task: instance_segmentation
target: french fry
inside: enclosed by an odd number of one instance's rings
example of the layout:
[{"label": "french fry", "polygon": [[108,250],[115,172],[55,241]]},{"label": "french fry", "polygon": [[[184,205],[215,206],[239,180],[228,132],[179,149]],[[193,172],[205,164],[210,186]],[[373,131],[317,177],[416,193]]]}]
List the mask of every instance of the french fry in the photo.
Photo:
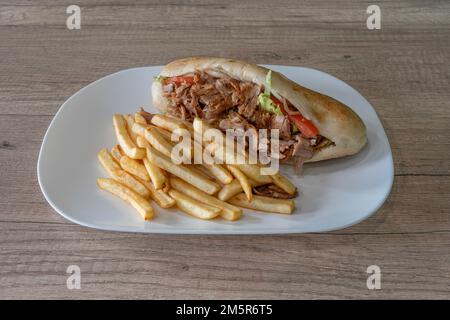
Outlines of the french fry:
[{"label": "french fry", "polygon": [[243,190],[247,197],[248,201],[252,201],[252,188],[246,176],[235,166],[231,165],[227,165],[228,170],[232,173],[234,177],[238,180],[241,185]]},{"label": "french fry", "polygon": [[272,178],[268,175],[262,175],[261,172],[261,167],[257,165],[247,164],[238,164],[240,165],[236,165],[244,174],[250,178],[255,181],[263,184],[267,184],[272,183]]},{"label": "french fry", "polygon": [[122,168],[123,169],[128,172],[144,180],[149,182],[150,178],[144,165],[138,161],[127,156],[123,156],[120,160],[120,164]]},{"label": "french fry", "polygon": [[242,192],[243,192],[242,186],[238,180],[234,180],[229,184],[224,185],[217,195],[220,200],[225,201],[226,201],[232,197]]},{"label": "french fry", "polygon": [[[163,154],[168,157],[171,157],[171,154],[173,146],[171,142],[167,141],[158,131],[153,128],[149,128],[149,129],[145,131],[145,139],[151,144],[153,148],[157,150]],[[156,116],[152,118],[152,119],[156,117]]]},{"label": "french fry", "polygon": [[[269,175],[261,175],[261,168],[258,164],[243,163],[245,164],[237,163],[235,164],[229,163],[234,165],[245,174],[245,175],[258,182],[267,184],[273,182]],[[222,145],[213,142],[203,141],[204,146],[211,144],[212,150],[217,154],[220,149],[225,159],[219,159],[221,160],[225,160],[228,158],[235,159],[237,151],[232,149],[231,150]],[[193,127],[194,131],[201,133],[203,135],[203,131],[209,129],[213,129],[206,122],[198,118],[194,118]],[[249,159],[245,152],[241,155],[245,159]],[[227,140],[226,143],[234,143],[234,140]],[[227,137],[223,136],[225,141]]]},{"label": "french fry", "polygon": [[[172,155],[172,150],[178,142],[174,142],[169,139],[166,139],[156,128],[158,127],[153,127],[148,129],[145,133],[146,138],[154,148],[170,158]],[[182,159],[191,160],[193,158],[193,154],[192,141],[189,141],[192,143],[185,149],[182,150],[187,153],[180,155]]]},{"label": "french fry", "polygon": [[[231,164],[235,166],[249,177],[256,181],[262,183],[267,184],[272,182],[270,175],[264,175],[260,172],[262,168],[257,164],[245,163],[248,159],[244,154],[243,157],[244,163],[237,162],[237,158],[236,151],[232,154],[233,151],[226,148],[215,143],[208,144],[210,151],[214,154],[217,161],[223,161],[227,164],[228,159],[232,159]],[[221,152],[218,151],[222,150],[223,157],[222,159],[218,156]]]},{"label": "french fry", "polygon": [[137,112],[136,114],[135,112],[134,119],[135,123],[142,124],[146,125],[147,124],[147,120],[145,118],[141,113]]},{"label": "french fry", "polygon": [[167,178],[164,174],[162,169],[161,169],[157,166],[149,162],[147,158],[144,158],[143,161],[145,168],[146,169],[151,181],[154,186],[156,190],[162,189],[166,183],[167,182]]},{"label": "french fry", "polygon": [[204,176],[209,179],[213,179],[214,181],[215,177],[212,174],[204,165],[200,164],[193,164],[189,166],[189,167],[195,170]]},{"label": "french fry", "polygon": [[132,205],[141,215],[145,220],[149,220],[153,218],[154,214],[154,211],[149,201],[145,199],[135,192],[129,188],[111,178],[97,178],[97,184],[100,188],[109,192],[113,194]]},{"label": "french fry", "polygon": [[[243,188],[238,180],[234,180],[229,184],[224,185],[217,195],[219,199],[223,201],[227,201],[234,196],[242,192],[243,192]],[[266,183],[261,183],[253,181],[254,180],[249,179],[249,181],[252,187],[261,186],[259,185],[263,185]]]},{"label": "french fry", "polygon": [[153,148],[147,148],[147,157],[149,161],[164,170],[171,173],[176,176],[188,182],[203,191],[210,195],[216,193],[221,187],[215,182],[206,178],[194,170],[183,164],[177,165],[172,162],[170,158]]},{"label": "french fry", "polygon": [[220,164],[209,164],[203,163],[203,167],[205,167],[210,173],[210,174],[223,184],[227,184],[231,183],[233,179],[233,175],[223,166]]},{"label": "french fry", "polygon": [[216,183],[215,178],[203,165],[188,164],[184,165],[189,168],[191,170],[197,173],[205,179],[213,181]]},{"label": "french fry", "polygon": [[296,186],[291,183],[286,177],[277,172],[277,173],[271,176],[270,176],[274,183],[276,185],[282,189],[287,193],[291,195],[293,195],[295,194],[297,190]]},{"label": "french fry", "polygon": [[252,201],[249,201],[244,193],[242,193],[235,196],[228,200],[228,202],[234,205],[255,210],[262,211],[284,214],[291,214],[295,206],[294,201],[289,199],[277,199],[269,197],[260,196],[254,195]]},{"label": "french fry", "polygon": [[[150,192],[150,197],[157,203],[159,207],[164,208],[169,208],[174,206],[175,204],[175,200],[171,198],[168,194],[168,190],[160,189],[161,190],[156,190],[152,183],[149,181],[145,181],[136,177]],[[167,186],[169,185],[167,182]]]},{"label": "french fry", "polygon": [[120,146],[121,145],[115,145],[111,150],[111,154],[115,160],[119,163],[120,162],[120,158],[124,155],[123,151]]},{"label": "french fry", "polygon": [[139,135],[137,138],[137,146],[141,148],[147,149],[147,148],[151,147],[151,146],[147,140],[142,136]]},{"label": "french fry", "polygon": [[178,208],[186,213],[190,215],[198,218],[207,220],[212,219],[216,217],[221,213],[221,209],[202,203],[176,190],[173,189],[169,190],[169,194],[175,201]]},{"label": "french fry", "polygon": [[164,129],[160,127],[154,126],[153,128],[159,132],[167,141],[171,141],[172,132],[171,134],[171,132]]},{"label": "french fry", "polygon": [[152,117],[151,122],[154,125],[162,128],[172,132],[173,131],[179,128],[182,129],[187,129],[186,125],[185,124],[182,120],[164,115],[157,114]]},{"label": "french fry", "polygon": [[[174,142],[171,141],[171,133],[159,127],[155,127],[150,130],[152,132],[147,134],[147,139],[154,142],[153,146],[158,150],[169,156],[170,156],[169,151],[171,152]],[[203,163],[202,166],[204,168],[208,171],[210,176],[211,176],[219,181],[224,184],[230,183],[233,179],[233,177],[229,171],[221,165],[216,163],[211,164]],[[194,146],[197,142],[191,139],[191,148],[190,153],[191,159],[193,158]],[[167,143],[162,140],[166,139]]]},{"label": "french fry", "polygon": [[[237,150],[230,150],[226,147],[226,143],[235,144],[234,139],[227,138],[227,136],[223,134],[220,130],[212,127],[205,121],[201,120],[200,118],[196,117],[193,122],[192,126],[194,132],[200,133],[202,138],[202,143],[205,147],[212,143],[215,150],[219,149],[223,149],[222,153],[233,159],[236,156]],[[224,144],[222,145],[216,142],[208,141],[203,133],[207,130],[215,130],[217,133],[222,135],[223,140]],[[244,150],[241,155],[245,158],[249,157]],[[233,154],[226,152],[230,152],[233,151]],[[231,148],[234,149],[236,148]],[[232,164],[234,163],[229,163]]]},{"label": "french fry", "polygon": [[122,169],[105,147],[98,154],[98,159],[101,164],[110,177],[119,182],[130,188],[141,196],[145,198],[150,198],[150,191],[132,175]]},{"label": "french fry", "polygon": [[135,143],[132,140],[129,134],[126,126],[126,122],[122,115],[117,114],[113,116],[113,122],[116,135],[119,144],[126,155],[133,159],[141,159],[145,157],[145,150],[140,148],[136,147]]},{"label": "french fry", "polygon": [[147,124],[143,124],[135,122],[133,125],[132,130],[134,134],[135,134],[139,137],[140,136],[144,137],[145,131],[151,126]]},{"label": "french fry", "polygon": [[[146,134],[146,138],[153,146],[153,147],[167,156],[170,156],[174,144],[171,140],[171,133],[168,131],[160,127],[150,128]],[[219,181],[224,184],[230,183],[233,179],[232,175],[224,167],[219,164],[208,164],[204,163],[203,165],[212,175],[215,178]],[[174,129],[181,128],[185,129],[190,128],[183,122],[178,122],[179,126],[173,125],[172,128]],[[191,139],[191,159],[193,156],[193,145],[198,142]],[[180,126],[184,125],[184,127]]]},{"label": "french fry", "polygon": [[146,111],[145,110],[143,107],[140,107],[140,109],[137,113],[143,117],[146,121],[147,124],[151,122],[151,118],[153,117],[153,114]]},{"label": "french fry", "polygon": [[[168,183],[168,182],[167,178],[162,169],[148,161],[148,159],[144,157],[143,162],[145,167],[150,177],[150,179],[154,186],[157,190],[164,188]],[[138,135],[137,139],[137,143],[139,147],[146,148],[151,148],[151,146],[148,141],[144,138]]]},{"label": "french fry", "polygon": [[193,124],[187,121],[183,121],[182,119],[182,123],[185,125],[185,129],[186,129],[190,132],[192,139],[194,136],[194,129],[192,125]]},{"label": "french fry", "polygon": [[[233,179],[233,177],[229,171],[224,167],[220,164],[214,163],[211,164],[203,163],[201,167],[206,169],[209,173],[208,175],[216,179],[220,182],[224,184],[230,183]],[[166,140],[171,141],[170,132],[167,131],[158,127],[155,127],[156,130],[162,134]],[[199,143],[193,139],[193,133],[191,133],[191,159],[193,159],[194,151],[195,146]],[[200,145],[197,150],[203,150]]]},{"label": "french fry", "polygon": [[124,118],[126,122],[127,130],[132,141],[136,144],[136,139],[137,135],[132,129],[135,122],[134,123],[134,118],[129,114],[125,114],[127,115],[123,115]]},{"label": "french fry", "polygon": [[232,221],[236,220],[240,218],[242,214],[242,210],[239,208],[230,204],[220,200],[194,187],[188,183],[178,178],[170,177],[170,183],[171,187],[180,192],[185,194],[190,197],[201,202],[218,208],[222,210],[220,215],[225,219]]},{"label": "french fry", "polygon": [[119,164],[113,157],[107,148],[103,148],[98,152],[97,157],[100,163],[108,174],[109,176],[113,177],[116,173],[117,171],[122,170]]},{"label": "french fry", "polygon": [[147,187],[139,181],[136,177],[129,173],[124,170],[119,170],[112,178],[123,184],[131,189],[137,193],[141,196],[147,199],[150,198],[151,195]]}]

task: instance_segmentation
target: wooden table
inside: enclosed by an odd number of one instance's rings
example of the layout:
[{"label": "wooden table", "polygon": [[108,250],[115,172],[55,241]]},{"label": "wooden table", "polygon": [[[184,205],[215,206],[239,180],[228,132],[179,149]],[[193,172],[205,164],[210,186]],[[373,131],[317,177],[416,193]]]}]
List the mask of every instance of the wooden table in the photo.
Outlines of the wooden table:
[{"label": "wooden table", "polygon": [[[368,1],[245,1],[169,1],[81,0],[72,2],[82,7],[81,30],[67,30],[66,25],[66,7],[57,1],[0,0],[0,298],[215,298],[287,298],[449,298],[450,290],[450,178],[450,75],[450,3],[446,1],[375,1],[381,8],[381,30],[368,30],[366,25]],[[65,99],[87,84],[103,76],[125,68],[164,64],[172,59],[195,55],[213,55],[245,59],[257,63],[307,66],[326,71],[345,81],[362,93],[376,109],[388,134],[395,161],[395,182],[389,199],[376,215],[353,227],[329,233],[276,236],[179,236],[117,233],[98,231],[73,224],[55,213],[41,195],[36,176],[36,162],[43,136],[53,116]],[[81,269],[81,290],[69,290],[66,286],[68,265],[79,265]],[[381,269],[381,290],[369,290],[366,286],[368,265],[378,265]]]}]

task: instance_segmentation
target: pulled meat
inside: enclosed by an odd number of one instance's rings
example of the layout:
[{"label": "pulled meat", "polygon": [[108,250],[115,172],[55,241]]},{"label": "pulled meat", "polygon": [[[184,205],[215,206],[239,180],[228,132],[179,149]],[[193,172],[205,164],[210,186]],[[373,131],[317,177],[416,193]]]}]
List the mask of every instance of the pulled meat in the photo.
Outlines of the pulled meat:
[{"label": "pulled meat", "polygon": [[268,184],[270,185],[265,185],[257,187],[254,187],[253,190],[254,194],[264,196],[281,199],[291,199],[296,197],[297,195],[297,190],[295,194],[291,195],[285,192],[284,190],[277,186],[273,184]]},{"label": "pulled meat", "polygon": [[146,121],[148,123],[150,123],[153,116],[154,115],[150,113],[146,111],[145,111],[143,107],[141,107],[139,113]]},{"label": "pulled meat", "polygon": [[273,117],[272,116],[270,127],[272,129],[279,129],[279,135],[280,139],[286,140],[290,140],[291,138],[291,126],[289,121],[287,117],[283,115],[277,115]]},{"label": "pulled meat", "polygon": [[243,117],[241,115],[234,111],[230,111],[227,117],[223,119],[219,122],[219,128],[224,131],[228,129],[238,129],[245,130],[254,129],[255,127],[251,124]]},{"label": "pulled meat", "polygon": [[[258,95],[263,92],[263,86],[250,82],[235,79],[219,71],[213,70],[207,70],[200,72],[195,72],[192,76],[194,82],[177,84],[163,84],[163,92],[169,101],[168,111],[171,115],[191,122],[195,117],[199,117],[218,127],[222,130],[233,129],[249,130],[260,129],[279,129],[279,145],[280,151],[279,158],[285,161],[292,161],[296,169],[300,169],[303,163],[312,157],[317,150],[332,145],[331,141],[321,136],[311,139],[304,138],[300,132],[293,134],[289,118],[285,115],[276,115],[258,108]],[[260,188],[274,193],[273,187]],[[289,102],[285,100],[285,109],[289,108]]]},{"label": "pulled meat", "polygon": [[193,120],[194,117],[200,117],[213,123],[218,122],[226,117],[228,110],[235,108],[238,113],[250,121],[255,123],[257,128],[267,127],[266,125],[270,120],[268,116],[261,113],[257,108],[257,98],[261,91],[262,87],[249,82],[239,81],[223,74],[217,78],[207,72],[198,72],[194,74],[194,83],[191,85],[187,84],[182,84],[175,88],[172,84],[163,85],[163,92],[170,102],[168,111],[173,115],[177,117],[183,117],[184,120]]}]

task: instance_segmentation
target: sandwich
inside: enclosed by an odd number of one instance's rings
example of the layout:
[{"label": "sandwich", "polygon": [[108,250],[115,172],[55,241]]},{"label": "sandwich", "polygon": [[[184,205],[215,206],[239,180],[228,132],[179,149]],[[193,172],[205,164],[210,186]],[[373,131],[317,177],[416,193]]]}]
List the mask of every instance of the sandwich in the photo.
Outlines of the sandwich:
[{"label": "sandwich", "polygon": [[279,73],[260,66],[237,60],[206,57],[195,57],[177,60],[167,64],[155,79],[152,85],[152,104],[162,112],[174,117],[191,122],[197,117],[206,121],[212,126],[222,130],[233,129],[251,130],[256,129],[279,129],[279,159],[283,162],[292,163],[297,170],[306,162],[313,162],[352,155],[360,151],[367,142],[365,125],[359,116],[350,108],[337,100],[304,87],[292,81]]}]

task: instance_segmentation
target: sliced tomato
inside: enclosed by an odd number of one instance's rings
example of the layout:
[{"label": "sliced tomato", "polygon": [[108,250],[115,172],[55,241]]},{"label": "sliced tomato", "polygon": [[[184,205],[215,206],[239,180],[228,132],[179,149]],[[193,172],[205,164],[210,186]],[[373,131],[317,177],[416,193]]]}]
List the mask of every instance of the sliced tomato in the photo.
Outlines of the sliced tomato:
[{"label": "sliced tomato", "polygon": [[271,98],[274,102],[279,107],[283,114],[287,116],[290,121],[295,125],[306,138],[312,138],[316,137],[319,133],[319,131],[315,125],[309,120],[302,116],[300,112],[297,113],[299,114],[291,115],[287,114],[287,113],[284,108],[283,103],[273,96],[271,96]]},{"label": "sliced tomato", "polygon": [[288,115],[289,120],[295,124],[302,134],[303,135],[307,138],[312,138],[316,137],[319,133],[318,129],[315,126],[311,121],[305,118],[300,114],[296,115]]},{"label": "sliced tomato", "polygon": [[274,96],[273,97],[272,93],[270,97],[274,103],[281,109],[284,114],[285,112],[284,113],[283,103]]},{"label": "sliced tomato", "polygon": [[173,77],[167,78],[165,81],[166,84],[170,84],[170,83],[174,84],[178,86],[184,84],[192,85],[194,82],[194,77],[192,76],[175,76]]}]

